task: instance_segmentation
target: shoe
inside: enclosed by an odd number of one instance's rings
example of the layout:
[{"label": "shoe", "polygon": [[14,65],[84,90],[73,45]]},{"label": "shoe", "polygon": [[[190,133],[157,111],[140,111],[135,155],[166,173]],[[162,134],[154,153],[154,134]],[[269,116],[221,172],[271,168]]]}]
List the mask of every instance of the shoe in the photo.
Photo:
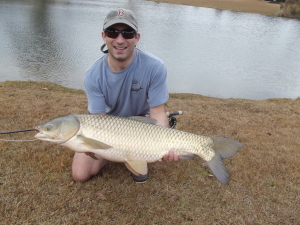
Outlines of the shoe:
[{"label": "shoe", "polygon": [[131,174],[131,175],[133,179],[136,183],[145,183],[147,181],[148,177],[148,175],[147,174],[143,175],[139,175],[137,176],[132,173]]}]

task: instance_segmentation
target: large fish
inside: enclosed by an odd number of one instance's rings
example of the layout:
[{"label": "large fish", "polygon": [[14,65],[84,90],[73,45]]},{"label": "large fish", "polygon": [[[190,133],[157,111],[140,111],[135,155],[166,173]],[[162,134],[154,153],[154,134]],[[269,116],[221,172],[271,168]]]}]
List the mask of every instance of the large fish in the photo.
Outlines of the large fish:
[{"label": "large fish", "polygon": [[76,152],[92,152],[101,157],[110,161],[119,162],[124,162],[127,168],[135,175],[147,174],[147,163],[155,162],[160,159],[171,150],[178,155],[180,159],[193,159],[195,154],[202,157],[211,171],[221,183],[228,185],[230,176],[228,171],[222,160],[233,156],[243,145],[239,142],[230,139],[222,138],[211,138],[164,127],[155,125],[156,120],[144,117],[131,117],[127,118],[103,115],[68,115],[68,116],[57,118],[38,126],[35,128],[38,132],[34,137],[38,139],[57,143],[66,147]]}]

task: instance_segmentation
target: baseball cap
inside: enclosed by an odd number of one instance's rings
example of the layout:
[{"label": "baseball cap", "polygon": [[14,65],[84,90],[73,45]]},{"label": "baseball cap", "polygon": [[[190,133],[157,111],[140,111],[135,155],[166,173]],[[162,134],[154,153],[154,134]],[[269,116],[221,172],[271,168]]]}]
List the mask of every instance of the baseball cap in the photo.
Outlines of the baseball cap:
[{"label": "baseball cap", "polygon": [[104,30],[113,25],[116,24],[120,23],[125,24],[131,27],[136,32],[138,32],[138,26],[136,18],[133,12],[129,10],[123,9],[115,9],[117,10],[112,10],[112,11],[108,13],[104,21],[103,27],[103,31]]}]

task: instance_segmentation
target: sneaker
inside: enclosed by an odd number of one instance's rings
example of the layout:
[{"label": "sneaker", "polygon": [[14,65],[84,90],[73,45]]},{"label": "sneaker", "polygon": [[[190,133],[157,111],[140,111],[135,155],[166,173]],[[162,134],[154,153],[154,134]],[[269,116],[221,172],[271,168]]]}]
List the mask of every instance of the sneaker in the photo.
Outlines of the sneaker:
[{"label": "sneaker", "polygon": [[131,175],[133,179],[136,183],[145,183],[147,181],[148,177],[148,175],[147,174],[143,175],[139,175],[137,176],[132,173],[131,174]]}]

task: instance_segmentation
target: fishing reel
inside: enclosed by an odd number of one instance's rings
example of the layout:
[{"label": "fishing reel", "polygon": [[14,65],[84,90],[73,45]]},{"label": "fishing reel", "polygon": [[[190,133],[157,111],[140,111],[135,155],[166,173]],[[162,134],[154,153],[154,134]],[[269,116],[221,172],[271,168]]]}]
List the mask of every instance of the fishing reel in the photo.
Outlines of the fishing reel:
[{"label": "fishing reel", "polygon": [[166,113],[168,117],[169,122],[169,126],[172,130],[173,129],[175,128],[177,124],[177,120],[174,116],[178,115],[182,115],[184,113],[181,111],[176,111],[178,112],[168,113],[168,112]]}]

